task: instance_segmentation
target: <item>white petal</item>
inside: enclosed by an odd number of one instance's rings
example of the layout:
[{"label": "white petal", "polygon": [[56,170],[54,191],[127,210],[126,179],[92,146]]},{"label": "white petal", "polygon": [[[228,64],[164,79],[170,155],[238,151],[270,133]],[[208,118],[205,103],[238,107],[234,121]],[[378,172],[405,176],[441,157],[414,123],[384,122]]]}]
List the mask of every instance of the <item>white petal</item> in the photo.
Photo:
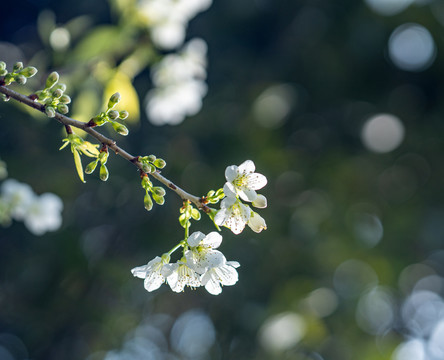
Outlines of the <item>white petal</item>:
[{"label": "white petal", "polygon": [[222,209],[217,212],[215,216],[214,221],[218,226],[222,226],[224,224],[230,213],[229,210],[225,209]]},{"label": "white petal", "polygon": [[198,245],[205,237],[205,236],[206,235],[199,231],[192,233],[189,237],[187,241],[189,246],[194,247]]},{"label": "white petal", "polygon": [[230,182],[226,182],[223,187],[223,190],[226,197],[231,198],[236,198],[236,190],[232,183]]},{"label": "white petal", "polygon": [[223,266],[226,262],[225,256],[219,251],[217,250],[213,250],[215,251],[211,251],[206,254],[203,260],[208,268]]},{"label": "white petal", "polygon": [[231,165],[226,168],[225,173],[226,180],[229,182],[231,182],[237,177],[238,173],[238,167],[235,165]]},{"label": "white petal", "polygon": [[227,261],[227,263],[226,264],[235,268],[241,267],[240,266],[239,262],[235,261]]},{"label": "white petal", "polygon": [[247,187],[254,190],[258,190],[264,187],[267,183],[267,179],[264,175],[257,173],[247,174]]},{"label": "white petal", "polygon": [[209,293],[213,295],[217,295],[221,293],[222,289],[218,280],[211,275],[213,275],[213,271],[211,270],[209,271],[203,275],[201,281],[205,288]]},{"label": "white petal", "polygon": [[206,247],[214,248],[218,248],[220,245],[222,241],[222,236],[217,232],[214,231],[210,233],[202,240],[202,245],[204,245]]},{"label": "white petal", "polygon": [[249,188],[243,188],[239,191],[239,195],[242,200],[250,202],[254,201],[257,197],[257,193],[253,190]]},{"label": "white petal", "polygon": [[147,270],[147,265],[142,265],[144,266],[141,266],[134,268],[131,270],[132,274],[136,277],[145,279],[146,278]]},{"label": "white petal", "polygon": [[258,214],[254,212],[252,212],[252,214],[248,222],[248,225],[254,232],[259,233],[263,230],[267,228],[265,220]]},{"label": "white petal", "polygon": [[238,280],[238,275],[237,270],[233,267],[225,265],[226,266],[218,267],[214,269],[218,277],[218,279],[222,285],[229,286],[234,285]]},{"label": "white petal", "polygon": [[237,200],[236,197],[227,197],[223,199],[221,203],[221,209],[225,209],[229,208],[235,204]]},{"label": "white petal", "polygon": [[267,206],[267,200],[265,196],[260,194],[258,194],[256,199],[252,202],[252,205],[257,208],[266,208]]},{"label": "white petal", "polygon": [[255,170],[255,166],[254,162],[250,160],[246,160],[246,161],[242,163],[239,167],[239,173],[245,173],[243,174],[249,173],[253,173]]},{"label": "white petal", "polygon": [[164,283],[165,279],[160,273],[161,272],[153,272],[149,273],[144,282],[144,286],[146,290],[150,292],[155,290],[157,289]]}]

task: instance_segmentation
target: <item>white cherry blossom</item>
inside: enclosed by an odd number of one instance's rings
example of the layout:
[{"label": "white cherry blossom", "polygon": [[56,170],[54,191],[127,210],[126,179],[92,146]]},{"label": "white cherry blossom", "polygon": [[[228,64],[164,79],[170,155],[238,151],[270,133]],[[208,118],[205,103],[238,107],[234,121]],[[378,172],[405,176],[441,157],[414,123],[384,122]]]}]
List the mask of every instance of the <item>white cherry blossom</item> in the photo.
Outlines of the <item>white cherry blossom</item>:
[{"label": "white cherry blossom", "polygon": [[221,208],[215,216],[214,220],[217,225],[221,226],[225,226],[231,229],[234,234],[239,234],[242,232],[249,220],[251,215],[251,210],[248,206],[244,204],[238,199],[234,197],[226,197],[221,203]]},{"label": "white cherry blossom", "polygon": [[3,182],[1,189],[1,197],[4,202],[9,205],[11,215],[14,219],[19,220],[23,220],[30,205],[34,200],[36,196],[31,187],[27,184],[21,183],[16,180],[12,179],[8,179]]},{"label": "white cherry blossom", "polygon": [[169,261],[169,256],[163,256],[161,257],[157,256],[146,265],[134,268],[131,271],[134,276],[140,278],[144,279],[144,285],[145,289],[149,292],[153,291],[157,289],[165,282],[165,278],[162,273],[162,269]]},{"label": "white cherry blossom", "polygon": [[255,166],[254,162],[250,160],[247,160],[239,166],[233,165],[227,167],[225,172],[226,182],[223,188],[224,192],[227,197],[235,197],[239,196],[242,200],[250,202],[256,200],[257,196],[256,190],[263,188],[267,183],[267,178],[263,175],[255,172]]},{"label": "white cherry blossom", "polygon": [[218,266],[224,263],[225,259],[221,252],[215,249],[219,247],[222,241],[222,236],[216,232],[212,232],[206,235],[200,232],[195,232],[189,236],[187,242],[190,247],[185,253],[186,260],[189,266],[198,273],[202,274],[209,268]]},{"label": "white cherry blossom", "polygon": [[167,264],[162,268],[162,273],[166,280],[172,291],[177,292],[182,292],[185,286],[188,286],[192,288],[196,288],[201,286],[200,275],[193,269],[188,266],[186,260],[182,259],[186,261],[179,261],[173,264]]},{"label": "white cherry blossom", "polygon": [[248,225],[254,232],[259,233],[263,230],[267,229],[266,223],[264,219],[258,214],[252,210],[250,218],[248,222]]},{"label": "white cherry blossom", "polygon": [[209,293],[213,295],[219,295],[222,291],[222,286],[227,286],[234,285],[238,280],[238,274],[236,268],[240,266],[239,262],[233,261],[229,261],[220,266],[211,268],[206,272],[202,275],[201,280],[202,284]]},{"label": "white cherry blossom", "polygon": [[48,231],[54,231],[60,228],[62,221],[62,217],[61,212],[63,208],[63,202],[57,195],[50,193],[46,193],[39,196],[35,196],[33,200],[29,205],[26,211],[26,214],[24,218],[24,223],[30,232],[36,235],[42,235]]}]

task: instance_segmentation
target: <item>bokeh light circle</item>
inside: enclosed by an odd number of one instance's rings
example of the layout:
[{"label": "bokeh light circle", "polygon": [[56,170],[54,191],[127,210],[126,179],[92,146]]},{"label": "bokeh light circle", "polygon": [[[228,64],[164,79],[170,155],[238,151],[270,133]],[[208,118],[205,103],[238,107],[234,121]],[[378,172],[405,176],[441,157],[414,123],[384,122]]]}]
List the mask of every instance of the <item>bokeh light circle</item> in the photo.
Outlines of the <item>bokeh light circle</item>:
[{"label": "bokeh light circle", "polygon": [[400,69],[408,71],[421,71],[427,69],[433,62],[436,56],[436,45],[429,31],[424,27],[420,25],[412,23],[408,23],[400,26],[394,30],[389,39],[388,46],[388,51],[391,61]]},{"label": "bokeh light circle", "polygon": [[398,147],[403,140],[405,131],[404,132],[404,127],[400,119],[393,115],[389,114],[378,114],[368,119],[363,126],[361,133],[361,137],[362,141],[367,148],[373,152],[382,153],[390,152]]}]

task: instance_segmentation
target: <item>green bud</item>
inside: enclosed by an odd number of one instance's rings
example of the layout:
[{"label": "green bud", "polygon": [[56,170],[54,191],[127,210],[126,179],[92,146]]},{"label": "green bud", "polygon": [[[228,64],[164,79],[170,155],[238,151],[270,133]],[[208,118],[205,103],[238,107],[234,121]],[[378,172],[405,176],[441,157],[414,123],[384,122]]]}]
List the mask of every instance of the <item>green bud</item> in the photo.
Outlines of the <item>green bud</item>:
[{"label": "green bud", "polygon": [[154,166],[148,163],[144,162],[142,164],[142,170],[146,173],[151,174],[149,173],[154,173],[156,170]]},{"label": "green bud", "polygon": [[165,196],[166,192],[164,188],[160,187],[153,187],[152,190],[152,192],[159,196]]},{"label": "green bud", "polygon": [[102,165],[106,164],[108,157],[109,153],[106,151],[101,151],[99,155],[99,159]]},{"label": "green bud", "polygon": [[66,85],[62,83],[60,83],[54,86],[54,91],[55,89],[59,89],[63,92],[67,91],[66,90]]},{"label": "green bud", "polygon": [[147,211],[150,211],[152,209],[153,205],[152,199],[151,198],[147,192],[146,195],[144,197],[144,206]]},{"label": "green bud", "polygon": [[149,176],[143,176],[142,179],[141,183],[142,187],[146,190],[152,187],[152,184],[148,177]]},{"label": "green bud", "polygon": [[40,91],[36,91],[35,94],[37,95],[38,99],[38,100],[42,101],[46,99],[48,97],[47,92],[39,90]]},{"label": "green bud", "polygon": [[129,132],[126,126],[117,122],[111,122],[111,124],[115,131],[121,135],[125,136],[128,135]]},{"label": "green bud", "polygon": [[97,116],[92,119],[96,125],[96,126],[100,126],[104,124],[106,121],[106,120],[103,116],[99,115]]},{"label": "green bud", "polygon": [[9,101],[11,99],[9,97],[2,93],[1,95],[1,99],[5,102]]},{"label": "green bud", "polygon": [[163,196],[160,196],[155,193],[152,193],[152,196],[155,202],[159,205],[163,205],[165,201]]},{"label": "green bud", "polygon": [[179,221],[181,226],[185,228],[187,227],[187,222],[188,224],[189,220],[185,215],[186,214],[183,214],[179,216]]},{"label": "green bud", "polygon": [[121,98],[121,96],[119,92],[115,93],[110,97],[107,108],[109,109],[113,108],[116,104],[120,102]]},{"label": "green bud", "polygon": [[2,70],[6,69],[6,63],[4,61],[0,61],[0,70]]},{"label": "green bud", "polygon": [[191,217],[195,220],[200,220],[201,216],[200,212],[196,209],[194,207],[191,211]]},{"label": "green bud", "polygon": [[122,111],[120,111],[119,116],[119,117],[121,120],[125,120],[129,115],[128,111],[124,110]]},{"label": "green bud", "polygon": [[159,158],[157,159],[153,162],[156,167],[160,169],[164,168],[166,166],[166,162],[162,159]]},{"label": "green bud", "polygon": [[112,110],[108,112],[108,117],[113,120],[117,120],[115,119],[119,118],[119,112],[115,110]]},{"label": "green bud", "polygon": [[63,95],[59,98],[59,102],[63,104],[70,104],[71,102],[71,98],[67,95]]},{"label": "green bud", "polygon": [[97,159],[93,161],[88,164],[85,169],[85,173],[87,174],[91,174],[95,169],[98,163],[98,159]]},{"label": "green bud", "polygon": [[55,89],[52,94],[52,97],[57,99],[59,98],[63,95],[63,91],[60,89]]},{"label": "green bud", "polygon": [[0,69],[0,76],[4,76],[9,73],[8,72],[6,69],[5,69]]},{"label": "green bud", "polygon": [[11,84],[14,79],[14,75],[10,74],[12,73],[7,73],[5,76],[4,81],[6,85],[7,85]]},{"label": "green bud", "polygon": [[69,109],[67,105],[65,104],[58,104],[57,107],[58,112],[60,112],[62,114],[67,114],[69,111]]},{"label": "green bud", "polygon": [[103,163],[100,167],[100,171],[99,176],[100,174],[100,179],[103,181],[107,181],[108,177],[109,177],[109,173],[107,168]]},{"label": "green bud", "polygon": [[29,66],[20,71],[20,74],[28,78],[29,78],[35,75],[38,71],[36,68],[32,66]]},{"label": "green bud", "polygon": [[15,80],[17,83],[22,85],[26,83],[27,79],[26,78],[24,75],[17,75],[16,77],[15,75]]},{"label": "green bud", "polygon": [[147,158],[150,163],[151,161],[151,163],[155,161],[156,160],[156,156],[154,155],[149,155]]},{"label": "green bud", "polygon": [[48,89],[53,87],[59,80],[59,74],[56,72],[51,72],[53,73],[49,74],[48,79],[47,77],[45,88],[47,88]]},{"label": "green bud", "polygon": [[55,111],[54,107],[50,106],[46,106],[45,109],[45,111],[48,117],[52,118],[55,117],[56,112]]},{"label": "green bud", "polygon": [[23,69],[23,64],[22,62],[18,62],[14,64],[13,68],[13,72],[17,72]]}]

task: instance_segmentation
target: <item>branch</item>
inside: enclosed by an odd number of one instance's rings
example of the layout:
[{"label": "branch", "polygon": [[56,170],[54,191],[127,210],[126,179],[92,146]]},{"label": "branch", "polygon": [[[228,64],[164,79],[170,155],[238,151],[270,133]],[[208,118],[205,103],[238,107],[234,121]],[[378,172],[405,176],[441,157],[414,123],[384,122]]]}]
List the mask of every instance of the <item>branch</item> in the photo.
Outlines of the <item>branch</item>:
[{"label": "branch", "polygon": [[[115,140],[106,137],[97,131],[91,128],[88,124],[71,118],[56,112],[55,119],[66,126],[72,126],[81,129],[89,134],[103,144],[107,145],[111,149],[118,155],[135,165],[139,170],[143,172],[142,168],[142,164],[138,161],[138,157],[133,156],[117,145]],[[160,174],[160,171],[149,174],[150,175],[176,193],[183,201],[188,200],[194,204],[200,209],[205,211],[209,211],[208,207],[203,203],[201,198],[188,193]],[[5,86],[0,85],[0,93],[4,94],[8,97],[20,102],[45,114],[45,106],[33,100],[32,96],[29,97],[10,89]]]}]

